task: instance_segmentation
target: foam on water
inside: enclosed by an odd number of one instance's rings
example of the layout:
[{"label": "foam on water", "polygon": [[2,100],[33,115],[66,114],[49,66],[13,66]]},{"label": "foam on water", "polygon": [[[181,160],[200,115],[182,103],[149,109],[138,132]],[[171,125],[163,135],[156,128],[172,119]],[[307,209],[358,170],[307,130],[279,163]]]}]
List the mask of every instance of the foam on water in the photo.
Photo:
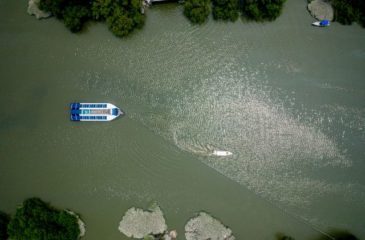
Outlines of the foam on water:
[{"label": "foam on water", "polygon": [[[161,128],[154,124],[153,130],[170,139],[182,150],[193,153],[205,163],[231,179],[247,187],[259,195],[289,209],[304,219],[313,219],[315,215],[307,212],[317,200],[329,196],[346,194],[350,198],[355,199],[359,197],[357,187],[351,183],[333,181],[324,177],[316,177],[317,171],[339,171],[350,167],[354,164],[346,154],[347,150],[338,139],[337,135],[329,135],[335,124],[339,123],[338,116],[342,115],[343,126],[349,125],[354,130],[363,129],[364,114],[357,109],[346,108],[324,105],[322,110],[308,110],[304,107],[299,107],[302,112],[291,111],[286,104],[292,106],[296,104],[295,93],[289,93],[285,103],[277,97],[278,92],[265,84],[267,76],[264,70],[257,70],[246,67],[237,73],[235,64],[230,63],[215,73],[213,77],[202,79],[197,88],[189,87],[189,93],[178,102],[171,102],[167,118],[160,123]],[[234,156],[226,159],[210,157],[212,151],[217,148],[224,149],[234,152]],[[143,118],[144,123],[148,126],[152,126],[153,119]],[[342,114],[337,113],[343,108]],[[343,138],[346,130],[341,133]],[[363,195],[359,198],[365,199]]]},{"label": "foam on water", "polygon": [[[311,198],[313,186],[317,186],[322,191],[315,191],[320,194],[325,188],[324,184],[309,179],[301,172],[303,168],[346,167],[351,166],[351,162],[341,153],[333,139],[327,136],[318,128],[298,121],[295,117],[285,112],[284,108],[269,101],[265,92],[248,87],[240,92],[239,96],[232,97],[231,94],[215,96],[215,89],[209,94],[205,93],[204,101],[196,103],[187,101],[186,106],[179,108],[184,110],[170,127],[171,134],[177,146],[184,150],[203,155],[209,152],[209,148],[201,146],[217,145],[232,149],[238,156],[224,161],[214,158],[201,158],[204,162],[231,178],[268,197],[290,204],[300,204],[307,203]],[[196,95],[202,95],[199,91]]]}]

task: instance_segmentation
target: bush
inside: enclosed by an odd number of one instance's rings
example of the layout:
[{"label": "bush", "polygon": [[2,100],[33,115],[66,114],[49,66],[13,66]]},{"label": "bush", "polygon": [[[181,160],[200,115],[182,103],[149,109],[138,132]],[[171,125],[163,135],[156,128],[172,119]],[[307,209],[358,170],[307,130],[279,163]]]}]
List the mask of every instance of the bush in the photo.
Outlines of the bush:
[{"label": "bush", "polygon": [[239,11],[238,0],[213,0],[212,2],[213,6],[212,11],[214,20],[228,20],[232,21],[232,22],[237,20],[239,16]]},{"label": "bush", "polygon": [[0,239],[8,239],[7,228],[8,224],[10,220],[10,216],[5,213],[1,212],[0,213]]},{"label": "bush", "polygon": [[210,0],[186,0],[184,4],[184,14],[192,23],[196,24],[200,24],[204,23],[207,19],[209,15],[211,10],[210,5],[211,4]]},{"label": "bush", "polygon": [[8,228],[9,237],[13,240],[33,239],[56,240],[69,240],[78,239],[80,232],[76,216],[74,216],[64,211],[57,210],[38,198],[31,198],[24,201],[22,206],[17,209],[14,218],[11,219]]}]

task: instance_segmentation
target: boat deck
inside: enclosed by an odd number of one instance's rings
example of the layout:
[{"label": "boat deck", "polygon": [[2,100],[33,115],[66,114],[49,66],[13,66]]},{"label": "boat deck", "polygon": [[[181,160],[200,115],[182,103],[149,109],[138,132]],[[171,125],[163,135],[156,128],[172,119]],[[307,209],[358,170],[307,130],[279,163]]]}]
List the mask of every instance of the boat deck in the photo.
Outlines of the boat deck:
[{"label": "boat deck", "polygon": [[91,109],[89,113],[90,114],[105,114],[109,115],[111,114],[111,110],[109,109]]}]

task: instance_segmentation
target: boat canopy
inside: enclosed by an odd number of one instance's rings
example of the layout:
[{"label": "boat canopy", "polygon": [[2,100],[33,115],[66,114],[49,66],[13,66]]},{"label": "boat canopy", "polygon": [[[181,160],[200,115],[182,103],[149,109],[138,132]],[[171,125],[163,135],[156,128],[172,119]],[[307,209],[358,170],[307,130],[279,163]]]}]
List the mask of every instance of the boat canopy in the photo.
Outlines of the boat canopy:
[{"label": "boat canopy", "polygon": [[112,115],[117,116],[119,112],[118,109],[119,108],[113,108],[112,111]]},{"label": "boat canopy", "polygon": [[320,25],[323,26],[327,26],[331,23],[330,22],[329,20],[322,20],[321,22],[320,20]]}]

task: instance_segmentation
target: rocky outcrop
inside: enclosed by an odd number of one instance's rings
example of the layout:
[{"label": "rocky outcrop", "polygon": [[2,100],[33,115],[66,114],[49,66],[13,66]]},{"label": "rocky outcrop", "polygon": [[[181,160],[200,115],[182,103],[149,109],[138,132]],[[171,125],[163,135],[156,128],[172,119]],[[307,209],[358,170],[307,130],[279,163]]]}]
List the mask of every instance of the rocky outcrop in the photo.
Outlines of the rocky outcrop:
[{"label": "rocky outcrop", "polygon": [[37,19],[47,18],[51,16],[51,13],[47,12],[45,12],[39,9],[38,5],[40,0],[29,0],[28,5],[28,10],[27,10],[30,15],[35,15]]},{"label": "rocky outcrop", "polygon": [[308,9],[312,16],[317,19],[320,20],[322,20],[326,19],[332,21],[334,17],[334,11],[332,6],[331,5],[331,4],[324,0],[312,0],[308,5]]}]

